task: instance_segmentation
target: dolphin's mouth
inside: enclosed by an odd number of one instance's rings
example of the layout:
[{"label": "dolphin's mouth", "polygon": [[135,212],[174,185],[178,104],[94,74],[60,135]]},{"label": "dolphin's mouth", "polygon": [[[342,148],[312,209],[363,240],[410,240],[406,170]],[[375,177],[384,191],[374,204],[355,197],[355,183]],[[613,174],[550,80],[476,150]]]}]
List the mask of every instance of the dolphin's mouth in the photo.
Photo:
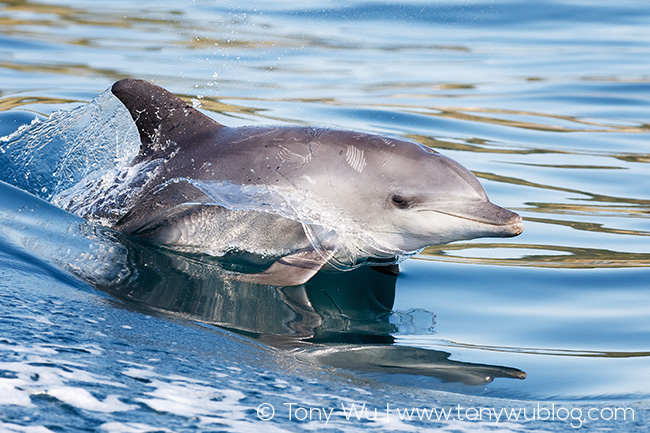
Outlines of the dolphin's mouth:
[{"label": "dolphin's mouth", "polygon": [[473,204],[466,204],[462,207],[452,207],[445,209],[428,210],[438,213],[474,222],[483,225],[492,226],[494,230],[492,236],[505,237],[513,237],[522,233],[524,229],[523,221],[520,215],[496,205],[488,201],[483,201]]}]

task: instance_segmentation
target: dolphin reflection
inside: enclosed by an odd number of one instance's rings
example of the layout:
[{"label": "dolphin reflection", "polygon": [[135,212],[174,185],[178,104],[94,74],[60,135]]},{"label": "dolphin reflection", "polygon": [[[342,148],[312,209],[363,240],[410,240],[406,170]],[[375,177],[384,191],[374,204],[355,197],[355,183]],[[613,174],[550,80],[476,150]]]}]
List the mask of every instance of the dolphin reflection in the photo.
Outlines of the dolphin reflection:
[{"label": "dolphin reflection", "polygon": [[120,298],[129,300],[156,310],[219,326],[254,339],[273,347],[289,350],[299,359],[324,366],[376,373],[416,375],[434,377],[446,382],[460,382],[467,385],[479,385],[491,382],[497,377],[524,379],[527,374],[515,368],[450,360],[448,352],[397,345],[393,345],[395,328],[390,320],[394,300],[397,276],[379,272],[369,267],[358,268],[347,273],[330,273],[322,271],[304,285],[283,287],[267,286],[230,279],[226,273],[210,259],[180,255],[176,252],[143,246],[134,250],[129,264],[132,268],[131,277],[117,284],[103,285],[102,289]]}]

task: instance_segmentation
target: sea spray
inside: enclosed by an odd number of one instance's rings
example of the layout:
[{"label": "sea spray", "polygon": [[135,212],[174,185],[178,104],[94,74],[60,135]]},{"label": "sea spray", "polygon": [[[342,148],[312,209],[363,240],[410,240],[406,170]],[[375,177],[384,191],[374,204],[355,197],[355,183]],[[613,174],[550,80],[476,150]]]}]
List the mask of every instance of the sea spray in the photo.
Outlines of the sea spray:
[{"label": "sea spray", "polygon": [[70,111],[59,111],[54,113],[46,120],[36,120],[28,125],[24,125],[12,134],[0,138],[0,179],[47,200],[75,185],[81,180],[94,173],[126,166],[137,153],[139,146],[139,140],[135,126],[131,120],[128,112],[112,94],[108,89],[99,95],[92,101]]}]

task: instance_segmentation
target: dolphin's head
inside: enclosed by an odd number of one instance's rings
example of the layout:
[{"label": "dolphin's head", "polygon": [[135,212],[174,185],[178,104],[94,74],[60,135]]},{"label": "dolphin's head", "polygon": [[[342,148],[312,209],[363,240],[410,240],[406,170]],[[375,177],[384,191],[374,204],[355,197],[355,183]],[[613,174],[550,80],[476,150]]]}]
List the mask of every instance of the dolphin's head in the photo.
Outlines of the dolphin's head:
[{"label": "dolphin's head", "polygon": [[509,237],[519,235],[523,230],[522,218],[517,214],[491,203],[484,188],[471,172],[453,160],[428,149],[424,149],[424,154],[411,162],[411,171],[400,171],[398,163],[386,163],[385,172],[393,174],[387,184],[383,206],[387,227],[391,228],[384,233],[376,235],[386,239],[386,243],[405,250],[419,249],[426,246],[482,237]]},{"label": "dolphin's head", "polygon": [[320,137],[332,144],[329,151],[339,155],[328,157],[331,161],[325,177],[318,182],[330,191],[330,202],[342,212],[347,214],[360,231],[367,233],[388,251],[401,252],[414,251],[427,246],[482,237],[509,237],[519,235],[523,230],[523,223],[519,215],[490,202],[484,188],[473,174],[455,161],[417,143],[370,135],[330,132],[331,137]]}]

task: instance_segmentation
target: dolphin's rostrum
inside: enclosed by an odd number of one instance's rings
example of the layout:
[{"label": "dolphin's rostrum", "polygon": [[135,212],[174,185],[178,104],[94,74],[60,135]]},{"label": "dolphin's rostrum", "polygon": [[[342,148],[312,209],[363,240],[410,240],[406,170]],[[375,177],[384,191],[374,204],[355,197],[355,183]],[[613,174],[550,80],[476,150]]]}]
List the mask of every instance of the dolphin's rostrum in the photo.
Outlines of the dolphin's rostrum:
[{"label": "dolphin's rostrum", "polygon": [[418,143],[362,133],[322,128],[263,126],[227,127],[216,122],[164,89],[142,80],[126,79],[113,84],[112,92],[128,109],[139,130],[141,149],[132,166],[147,173],[146,181],[125,204],[127,211],[114,224],[114,228],[181,250],[218,256],[243,254],[269,259],[270,267],[258,273],[237,273],[235,279],[272,285],[296,285],[307,281],[327,263],[341,269],[350,269],[362,264],[391,265],[427,246],[478,237],[505,237],[518,235],[524,229],[520,216],[491,203],[477,179],[458,163]]}]

